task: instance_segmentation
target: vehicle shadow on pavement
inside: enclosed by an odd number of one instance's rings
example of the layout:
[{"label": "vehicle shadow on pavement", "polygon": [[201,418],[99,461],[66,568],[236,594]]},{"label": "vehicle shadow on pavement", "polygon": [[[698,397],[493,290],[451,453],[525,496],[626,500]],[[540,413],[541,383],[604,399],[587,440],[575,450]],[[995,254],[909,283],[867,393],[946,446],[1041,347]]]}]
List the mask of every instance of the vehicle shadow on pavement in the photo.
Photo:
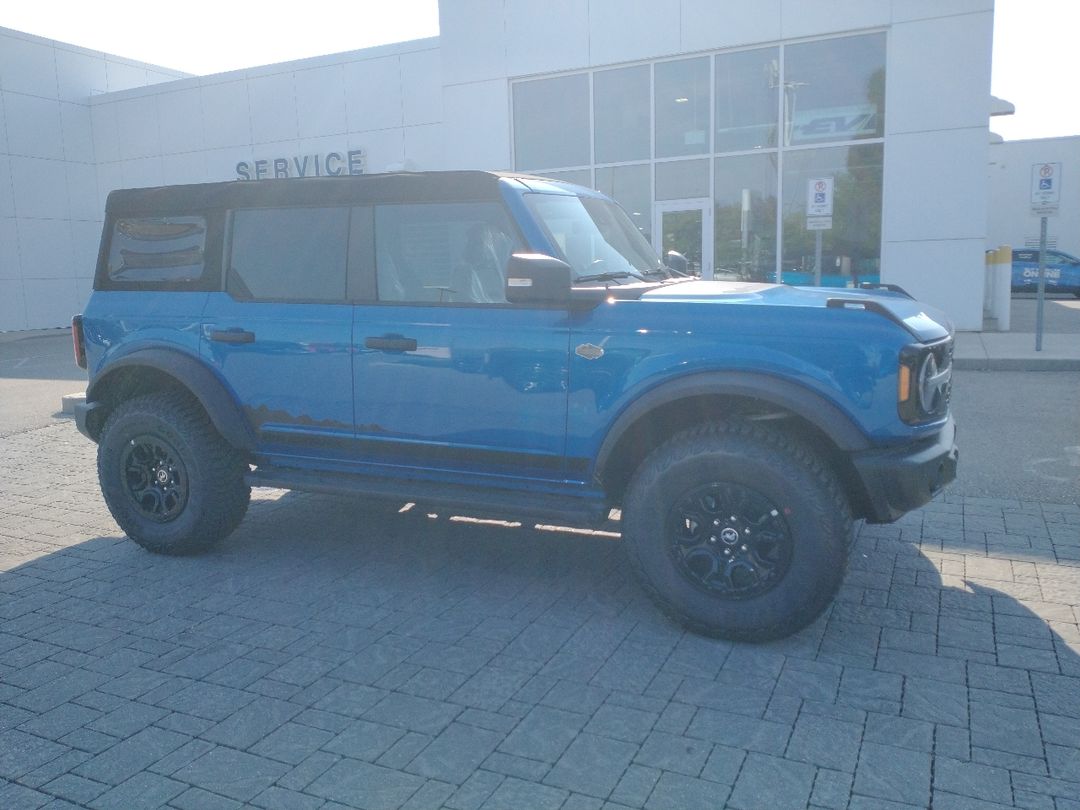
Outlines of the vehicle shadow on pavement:
[{"label": "vehicle shadow on pavement", "polygon": [[[0,807],[57,797],[80,804],[201,806],[215,800],[299,806],[327,799],[351,806],[557,807],[566,802],[652,808],[824,806],[1024,806],[1074,799],[1080,782],[1080,663],[1076,610],[1080,569],[1045,556],[1013,561],[927,533],[948,520],[927,509],[893,526],[861,528],[838,601],[818,622],[789,639],[765,645],[737,644],[690,635],[660,615],[638,588],[616,538],[469,521],[315,495],[258,491],[246,521],[218,550],[193,558],[154,557],[117,535],[78,542],[0,573]],[[13,515],[0,509],[0,536],[22,537]]]}]

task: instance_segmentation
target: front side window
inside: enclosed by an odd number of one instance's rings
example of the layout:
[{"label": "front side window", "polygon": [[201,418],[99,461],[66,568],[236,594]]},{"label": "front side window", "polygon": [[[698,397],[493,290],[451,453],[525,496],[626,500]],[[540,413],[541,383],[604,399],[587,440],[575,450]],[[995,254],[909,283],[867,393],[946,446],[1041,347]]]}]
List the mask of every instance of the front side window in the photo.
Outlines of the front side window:
[{"label": "front side window", "polygon": [[505,288],[506,265],[510,256],[521,244],[503,207],[497,202],[470,202],[390,205],[376,206],[375,229],[377,292],[379,301],[409,303],[460,303],[483,304],[506,303]]},{"label": "front side window", "polygon": [[659,269],[658,259],[647,241],[619,207],[603,199],[558,195],[530,194],[525,197],[528,206],[570,265],[576,280],[600,274],[625,275],[631,278]]},{"label": "front side window", "polygon": [[115,221],[110,246],[107,275],[110,282],[123,283],[174,283],[197,282],[202,277],[204,269],[204,256],[207,228],[205,216],[175,216],[165,217],[120,218]]},{"label": "front side window", "polygon": [[233,213],[226,291],[240,299],[323,302],[343,301],[346,297],[346,259],[348,243],[349,208],[283,208],[238,210]]}]

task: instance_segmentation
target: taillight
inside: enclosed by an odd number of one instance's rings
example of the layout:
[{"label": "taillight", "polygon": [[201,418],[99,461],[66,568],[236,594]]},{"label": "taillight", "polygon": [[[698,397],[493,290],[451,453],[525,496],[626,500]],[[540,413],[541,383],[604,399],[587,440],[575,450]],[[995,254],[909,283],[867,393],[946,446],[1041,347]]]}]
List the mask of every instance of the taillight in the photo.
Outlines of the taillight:
[{"label": "taillight", "polygon": [[81,368],[87,368],[87,361],[85,352],[83,326],[83,320],[82,315],[76,315],[72,318],[71,327],[72,337],[75,360],[76,364]]}]

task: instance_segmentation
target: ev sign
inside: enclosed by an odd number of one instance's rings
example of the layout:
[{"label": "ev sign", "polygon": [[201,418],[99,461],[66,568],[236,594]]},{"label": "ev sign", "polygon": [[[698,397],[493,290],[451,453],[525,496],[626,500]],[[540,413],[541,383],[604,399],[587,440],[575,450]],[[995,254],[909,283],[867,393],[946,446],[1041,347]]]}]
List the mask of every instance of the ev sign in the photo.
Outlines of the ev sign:
[{"label": "ev sign", "polygon": [[834,182],[832,177],[808,179],[806,210],[806,230],[827,230],[832,228],[833,204],[833,186]]},{"label": "ev sign", "polygon": [[1033,213],[1042,216],[1057,215],[1059,206],[1062,168],[1062,163],[1041,163],[1033,164],[1031,175],[1031,209]]}]

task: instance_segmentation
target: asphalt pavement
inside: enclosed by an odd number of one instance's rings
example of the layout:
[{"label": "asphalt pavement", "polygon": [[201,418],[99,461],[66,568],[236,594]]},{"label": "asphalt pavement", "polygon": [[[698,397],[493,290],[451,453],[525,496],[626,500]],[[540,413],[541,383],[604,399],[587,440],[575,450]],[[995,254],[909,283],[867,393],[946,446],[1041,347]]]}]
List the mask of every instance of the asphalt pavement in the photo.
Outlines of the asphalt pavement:
[{"label": "asphalt pavement", "polygon": [[70,332],[66,329],[0,334],[0,437],[44,426],[60,416],[62,396],[85,390],[87,379],[86,371],[77,367],[74,361]]}]

